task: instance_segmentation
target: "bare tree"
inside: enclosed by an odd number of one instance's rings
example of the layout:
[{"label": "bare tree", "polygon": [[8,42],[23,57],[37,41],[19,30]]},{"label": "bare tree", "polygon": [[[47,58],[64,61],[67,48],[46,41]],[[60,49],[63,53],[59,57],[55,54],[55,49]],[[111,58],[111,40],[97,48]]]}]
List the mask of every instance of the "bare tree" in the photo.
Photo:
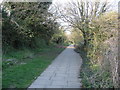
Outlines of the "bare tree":
[{"label": "bare tree", "polygon": [[68,4],[67,2],[65,6],[63,6],[59,4],[53,5],[54,10],[52,9],[54,11],[53,13],[57,20],[58,19],[59,19],[69,24],[69,26],[76,28],[77,28],[82,31],[84,38],[84,44],[86,47],[87,43],[87,37],[86,37],[89,33],[89,23],[94,19],[104,13],[108,10],[110,5],[109,4],[107,1],[107,0],[103,2],[99,0],[100,1],[96,0],[93,2],[89,0],[83,0],[85,1],[81,0],[72,0],[68,2]]}]

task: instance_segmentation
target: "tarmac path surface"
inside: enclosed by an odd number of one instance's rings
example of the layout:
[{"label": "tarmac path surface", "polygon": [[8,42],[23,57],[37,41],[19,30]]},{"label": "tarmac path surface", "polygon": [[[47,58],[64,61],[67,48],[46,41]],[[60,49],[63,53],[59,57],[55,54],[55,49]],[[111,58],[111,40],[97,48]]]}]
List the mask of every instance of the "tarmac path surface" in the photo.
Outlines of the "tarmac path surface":
[{"label": "tarmac path surface", "polygon": [[61,54],[57,56],[55,60],[50,64],[52,65],[49,65],[47,69],[27,88],[80,88],[81,86],[79,75],[80,74],[80,70],[82,62],[82,59],[79,54],[74,51],[74,47],[75,46],[71,45],[67,47]]}]

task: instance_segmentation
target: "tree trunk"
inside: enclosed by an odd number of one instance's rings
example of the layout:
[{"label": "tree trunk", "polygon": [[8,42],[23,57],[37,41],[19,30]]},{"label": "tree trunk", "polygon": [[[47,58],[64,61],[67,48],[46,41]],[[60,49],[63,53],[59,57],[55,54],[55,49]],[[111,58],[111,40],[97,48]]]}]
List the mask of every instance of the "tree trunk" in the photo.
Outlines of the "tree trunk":
[{"label": "tree trunk", "polygon": [[83,35],[84,39],[84,48],[87,48],[88,42],[87,38],[88,38],[87,32],[86,34],[84,31]]}]

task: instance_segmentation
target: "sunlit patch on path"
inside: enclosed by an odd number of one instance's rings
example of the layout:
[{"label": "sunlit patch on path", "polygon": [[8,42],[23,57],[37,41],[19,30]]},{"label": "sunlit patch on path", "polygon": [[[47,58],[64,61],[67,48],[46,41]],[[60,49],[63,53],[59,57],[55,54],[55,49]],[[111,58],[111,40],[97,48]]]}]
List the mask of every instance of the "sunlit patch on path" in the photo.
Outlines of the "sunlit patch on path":
[{"label": "sunlit patch on path", "polygon": [[71,46],[65,47],[68,48],[75,48],[72,44]]}]

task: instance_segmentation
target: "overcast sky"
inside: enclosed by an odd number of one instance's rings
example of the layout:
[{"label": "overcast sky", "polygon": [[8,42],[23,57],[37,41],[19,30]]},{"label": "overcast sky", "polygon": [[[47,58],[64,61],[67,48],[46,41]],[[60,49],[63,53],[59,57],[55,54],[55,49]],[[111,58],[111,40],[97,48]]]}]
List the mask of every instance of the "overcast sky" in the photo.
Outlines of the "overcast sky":
[{"label": "overcast sky", "polygon": [[[118,11],[118,3],[120,0],[108,0],[108,2],[110,2],[112,6],[112,9]],[[70,1],[71,0],[53,0],[53,4],[57,2],[58,3],[64,4]],[[98,0],[101,1],[106,1],[104,0]],[[94,0],[89,0],[92,1],[96,1]],[[84,1],[85,0],[83,0],[83,1]]]},{"label": "overcast sky", "polygon": [[[120,0],[108,0],[112,5],[112,10],[118,11],[118,3]],[[52,0],[53,4],[57,3],[56,2],[61,4],[66,5],[64,4],[70,1],[71,0]],[[0,3],[3,1],[5,0],[0,0]],[[101,1],[106,1],[104,0],[98,0]],[[93,1],[95,0],[91,0],[89,1]],[[33,1],[35,0],[30,0]],[[18,0],[14,0],[16,1]],[[11,0],[11,1],[12,1],[13,0]],[[21,0],[22,1],[24,0]],[[65,24],[65,23],[64,22],[64,24]],[[69,32],[68,33],[69,35]],[[20,1],[20,0],[19,0],[19,1]]]},{"label": "overcast sky", "polygon": [[0,0],[0,4],[2,1],[3,0]]}]

